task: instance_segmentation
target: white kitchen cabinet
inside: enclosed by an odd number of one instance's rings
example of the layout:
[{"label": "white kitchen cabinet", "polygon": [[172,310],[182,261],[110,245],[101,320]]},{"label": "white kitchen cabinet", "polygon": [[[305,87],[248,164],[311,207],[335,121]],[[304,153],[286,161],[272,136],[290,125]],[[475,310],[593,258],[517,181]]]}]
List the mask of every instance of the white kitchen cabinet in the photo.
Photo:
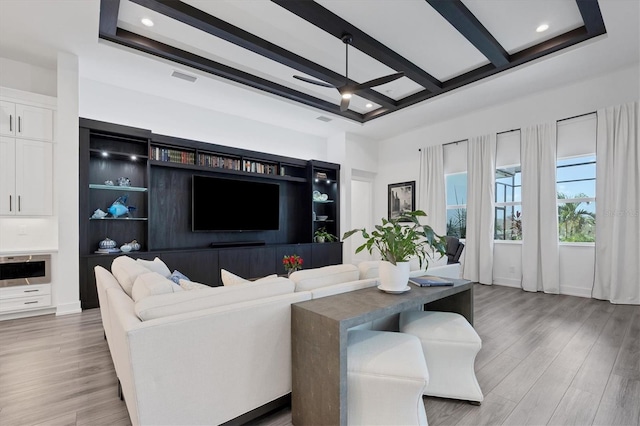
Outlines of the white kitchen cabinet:
[{"label": "white kitchen cabinet", "polygon": [[51,306],[51,284],[40,284],[38,285],[29,285],[0,288],[0,313],[5,313],[36,309]]},{"label": "white kitchen cabinet", "polygon": [[0,137],[0,215],[20,215],[39,216],[52,214],[53,196],[52,182],[53,178],[53,143],[34,140]]},{"label": "white kitchen cabinet", "polygon": [[36,140],[49,141],[53,141],[53,111],[47,108],[5,101],[0,101],[0,134],[6,136],[11,136]]}]

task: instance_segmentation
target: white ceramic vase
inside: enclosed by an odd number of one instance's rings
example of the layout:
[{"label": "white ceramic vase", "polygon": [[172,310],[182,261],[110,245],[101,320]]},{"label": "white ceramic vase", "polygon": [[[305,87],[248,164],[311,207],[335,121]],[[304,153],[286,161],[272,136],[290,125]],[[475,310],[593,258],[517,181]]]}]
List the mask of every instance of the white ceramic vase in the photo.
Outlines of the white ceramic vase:
[{"label": "white ceramic vase", "polygon": [[384,291],[393,293],[397,292],[399,293],[407,290],[410,270],[410,262],[398,262],[394,265],[387,261],[381,261],[379,268],[380,284],[379,288]]}]

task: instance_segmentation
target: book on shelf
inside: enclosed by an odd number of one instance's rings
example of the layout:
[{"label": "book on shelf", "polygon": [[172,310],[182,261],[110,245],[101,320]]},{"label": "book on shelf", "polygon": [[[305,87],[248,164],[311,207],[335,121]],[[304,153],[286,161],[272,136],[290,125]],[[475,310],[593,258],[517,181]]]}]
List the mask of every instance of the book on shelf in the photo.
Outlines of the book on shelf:
[{"label": "book on shelf", "polygon": [[410,278],[409,282],[417,286],[423,287],[442,286],[453,286],[453,281],[449,279],[433,276],[423,276],[419,277]]}]

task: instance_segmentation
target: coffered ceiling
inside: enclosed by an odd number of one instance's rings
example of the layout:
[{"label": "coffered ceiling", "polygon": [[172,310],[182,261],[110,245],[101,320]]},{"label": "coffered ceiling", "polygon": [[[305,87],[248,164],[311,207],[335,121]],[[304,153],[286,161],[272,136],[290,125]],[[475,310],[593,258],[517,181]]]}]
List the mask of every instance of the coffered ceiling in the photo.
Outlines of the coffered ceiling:
[{"label": "coffered ceiling", "polygon": [[[449,90],[393,112],[379,110],[375,119],[362,122],[357,117],[374,116],[382,106],[358,96],[352,97],[349,108],[355,119],[345,117],[339,110],[340,96],[337,90],[317,86],[295,79],[293,74],[318,80],[314,74],[268,58],[128,0],[120,0],[115,22],[116,27],[247,73],[331,105],[331,112],[252,87],[199,69],[99,38],[102,0],[0,0],[0,57],[52,70],[53,82],[37,71],[19,76],[0,66],[0,86],[5,75],[20,79],[24,89],[55,95],[55,72],[59,51],[77,55],[79,66],[80,111],[91,114],[104,91],[112,91],[115,99],[121,93],[146,94],[145,101],[169,99],[166,121],[171,121],[171,108],[197,108],[316,136],[328,137],[346,132],[375,140],[390,138],[415,128],[432,125],[533,95],[544,109],[544,94],[586,80],[637,67],[640,60],[640,2],[636,0],[600,0],[598,4],[606,30],[604,34],[451,90],[448,82],[476,69],[492,65],[487,57],[461,34],[425,0],[319,0],[315,2],[442,82]],[[321,29],[270,0],[187,0],[187,4],[329,70],[342,77],[345,73],[344,43],[337,36]],[[535,45],[584,28],[584,21],[576,0],[463,0],[462,4],[469,10],[512,58]],[[354,47],[349,51],[349,78],[362,82],[398,71]],[[411,78],[407,76],[372,89],[398,103],[426,89]],[[195,84],[171,76],[175,71],[197,77]],[[593,92],[582,94],[588,104],[598,91],[609,90],[604,86],[593,86]],[[142,17],[151,17],[156,23],[151,29],[139,23]],[[546,22],[551,26],[546,32],[536,34],[535,27]],[[133,116],[127,124],[140,126],[140,120]]]},{"label": "coffered ceiling", "polygon": [[[362,123],[392,113],[486,78],[561,51],[606,33],[606,26],[597,0],[512,1],[496,0],[403,0],[396,1],[276,0],[212,1],[208,0],[100,0],[100,38],[203,72]],[[405,75],[393,81],[353,93],[348,109],[340,108],[341,94],[334,88],[316,85],[294,78],[296,76],[337,86],[358,84],[399,72]],[[352,36],[348,59],[349,80],[345,79],[346,68],[345,47],[342,38],[346,33]],[[142,18],[152,19],[154,25],[150,28],[141,23]],[[541,23],[550,26],[546,32],[535,32]]]}]

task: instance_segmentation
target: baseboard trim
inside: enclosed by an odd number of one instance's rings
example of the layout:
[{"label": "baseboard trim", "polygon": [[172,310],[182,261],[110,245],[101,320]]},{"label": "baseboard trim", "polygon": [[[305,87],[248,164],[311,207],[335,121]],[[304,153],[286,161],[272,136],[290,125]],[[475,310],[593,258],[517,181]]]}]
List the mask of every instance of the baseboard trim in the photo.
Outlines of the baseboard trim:
[{"label": "baseboard trim", "polygon": [[565,295],[575,296],[579,297],[592,298],[591,293],[592,290],[589,288],[578,287],[572,286],[563,286],[561,283],[560,288],[560,294]]},{"label": "baseboard trim", "polygon": [[56,316],[66,315],[70,314],[81,313],[82,311],[80,301],[75,302],[63,304],[59,304],[57,305]]},{"label": "baseboard trim", "polygon": [[53,307],[48,308],[38,309],[32,310],[0,314],[0,321],[6,320],[26,318],[29,317],[45,315],[54,314],[56,309]]},{"label": "baseboard trim", "polygon": [[516,279],[500,277],[494,277],[493,280],[493,284],[509,287],[517,288],[521,288],[521,281]]},{"label": "baseboard trim", "polygon": [[[567,286],[561,285],[559,294],[564,295],[574,296],[587,298],[591,298],[591,289],[581,287],[571,286]],[[512,279],[508,278],[498,277],[494,277],[493,284],[508,287],[517,288],[521,288],[521,284],[519,280]]]}]

